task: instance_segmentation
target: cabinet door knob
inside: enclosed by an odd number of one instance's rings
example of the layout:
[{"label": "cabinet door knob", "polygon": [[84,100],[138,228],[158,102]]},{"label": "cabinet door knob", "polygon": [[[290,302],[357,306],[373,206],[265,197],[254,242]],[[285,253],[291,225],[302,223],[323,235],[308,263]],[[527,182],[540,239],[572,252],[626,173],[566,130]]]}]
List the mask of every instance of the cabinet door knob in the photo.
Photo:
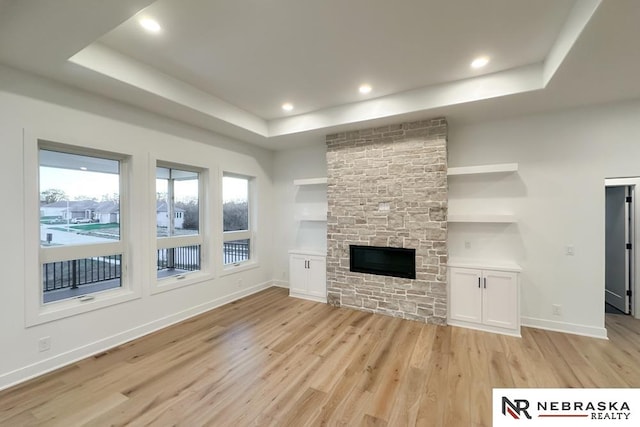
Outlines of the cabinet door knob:
[{"label": "cabinet door knob", "polygon": [[478,288],[481,288],[481,279],[482,278],[478,277]]},{"label": "cabinet door knob", "polygon": [[486,276],[484,279],[484,287],[486,290],[487,285],[486,287]]}]

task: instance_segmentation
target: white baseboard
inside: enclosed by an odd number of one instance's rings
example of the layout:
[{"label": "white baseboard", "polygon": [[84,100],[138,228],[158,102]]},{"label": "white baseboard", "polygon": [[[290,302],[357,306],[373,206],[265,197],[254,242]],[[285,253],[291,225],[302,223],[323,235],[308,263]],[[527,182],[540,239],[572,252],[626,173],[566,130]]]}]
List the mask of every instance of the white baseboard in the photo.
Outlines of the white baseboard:
[{"label": "white baseboard", "polygon": [[515,330],[507,329],[484,325],[474,324],[474,323],[455,320],[447,319],[447,325],[450,326],[459,327],[494,333],[516,337],[521,338],[520,327],[518,326]]},{"label": "white baseboard", "polygon": [[301,299],[305,299],[311,301],[323,303],[327,304],[327,300],[326,297],[322,297],[311,295],[305,293],[301,293],[293,291],[290,291],[289,296]]},{"label": "white baseboard", "polygon": [[277,280],[273,280],[272,282],[272,286],[289,289],[289,283],[286,281]]},{"label": "white baseboard", "polygon": [[576,324],[527,317],[521,317],[521,325],[524,326],[553,331],[585,336],[608,340],[606,327],[601,328]]},{"label": "white baseboard", "polygon": [[153,321],[114,335],[57,355],[48,359],[0,375],[0,390],[5,389],[92,356],[172,325],[206,312],[228,303],[261,291],[277,284],[271,280],[213,300],[188,309]]}]

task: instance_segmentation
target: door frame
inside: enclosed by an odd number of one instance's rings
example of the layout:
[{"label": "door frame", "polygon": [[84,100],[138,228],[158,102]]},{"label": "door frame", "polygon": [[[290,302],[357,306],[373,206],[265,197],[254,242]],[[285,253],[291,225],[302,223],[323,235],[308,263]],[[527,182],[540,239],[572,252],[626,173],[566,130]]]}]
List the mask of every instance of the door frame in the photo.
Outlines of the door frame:
[{"label": "door frame", "polygon": [[633,200],[631,207],[631,229],[630,236],[632,247],[632,255],[629,267],[631,270],[630,280],[631,278],[630,289],[632,290],[631,305],[631,316],[640,320],[640,310],[636,308],[640,307],[639,282],[640,284],[640,269],[636,267],[640,265],[640,248],[637,247],[637,233],[640,228],[640,215],[636,215],[635,208],[637,201],[636,197],[640,196],[640,177],[626,177],[624,178],[605,178],[605,187],[615,187],[626,186],[631,187],[631,192]]}]

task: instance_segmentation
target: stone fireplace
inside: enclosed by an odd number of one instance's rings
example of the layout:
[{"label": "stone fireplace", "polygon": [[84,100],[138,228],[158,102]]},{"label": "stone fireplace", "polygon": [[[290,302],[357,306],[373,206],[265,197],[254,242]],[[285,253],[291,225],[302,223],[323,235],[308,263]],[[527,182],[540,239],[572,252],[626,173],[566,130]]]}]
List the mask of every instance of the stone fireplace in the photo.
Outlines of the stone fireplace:
[{"label": "stone fireplace", "polygon": [[[447,157],[446,149],[447,125],[444,118],[431,119],[337,134],[327,135],[328,191],[327,253],[327,272],[328,302],[333,305],[347,307],[435,324],[445,324],[447,303],[446,280],[447,246]],[[350,269],[350,246],[415,249],[415,279],[357,272]]]}]

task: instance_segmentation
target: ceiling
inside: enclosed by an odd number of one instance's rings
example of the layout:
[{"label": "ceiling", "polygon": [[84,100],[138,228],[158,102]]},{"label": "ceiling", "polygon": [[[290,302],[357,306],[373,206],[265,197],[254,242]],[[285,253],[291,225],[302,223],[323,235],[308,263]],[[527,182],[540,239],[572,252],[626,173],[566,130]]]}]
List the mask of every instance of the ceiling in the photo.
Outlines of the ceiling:
[{"label": "ceiling", "polygon": [[[445,114],[452,121],[488,120],[533,112],[640,97],[640,49],[640,3],[635,0],[394,0],[335,0],[311,1],[289,0],[84,0],[30,1],[0,0],[0,63],[113,98],[162,115],[272,149],[281,149],[322,140],[326,133]],[[162,28],[157,34],[144,31],[138,20],[146,17],[155,19]],[[491,59],[483,69],[472,69],[469,62],[483,54]],[[357,89],[363,82],[372,86],[371,92],[363,95]],[[291,112],[282,111],[281,105],[288,101],[295,106]]]}]

